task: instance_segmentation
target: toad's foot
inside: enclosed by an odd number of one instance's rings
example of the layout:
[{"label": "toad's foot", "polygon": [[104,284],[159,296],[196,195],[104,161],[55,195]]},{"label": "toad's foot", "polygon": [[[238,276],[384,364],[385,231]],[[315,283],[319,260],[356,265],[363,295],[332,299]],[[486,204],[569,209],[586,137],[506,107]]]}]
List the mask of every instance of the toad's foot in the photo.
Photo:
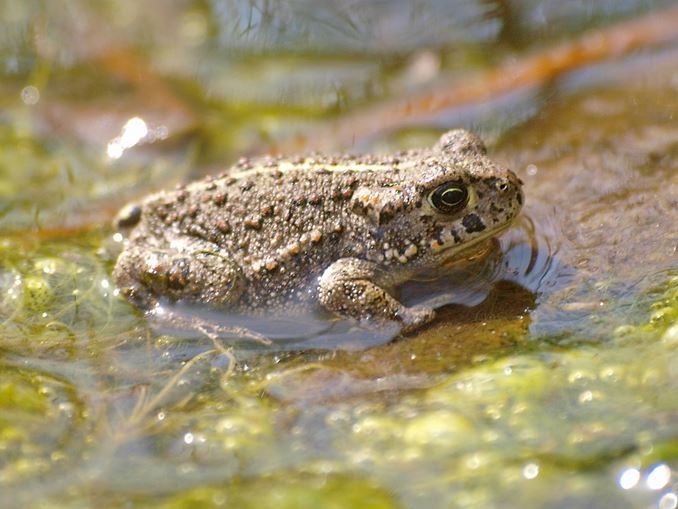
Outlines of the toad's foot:
[{"label": "toad's foot", "polygon": [[194,316],[184,316],[166,308],[158,305],[146,314],[154,321],[163,326],[184,331],[195,331],[199,332],[214,342],[221,340],[226,336],[235,336],[240,339],[251,340],[264,345],[269,346],[273,344],[271,340],[263,335],[245,327],[224,325],[216,323]]},{"label": "toad's foot", "polygon": [[375,263],[364,260],[349,258],[342,258],[326,269],[319,281],[319,301],[328,310],[348,318],[353,318],[368,326],[379,326],[396,323],[400,326],[403,333],[410,332],[431,321],[435,315],[435,311],[431,308],[418,307],[408,308],[390,295],[384,287],[390,286],[388,279]]},{"label": "toad's foot", "polygon": [[423,326],[431,322],[435,318],[436,314],[435,310],[433,308],[422,306],[408,308],[403,306],[404,312],[404,316],[401,317],[402,328],[401,331],[404,334],[410,333]]}]

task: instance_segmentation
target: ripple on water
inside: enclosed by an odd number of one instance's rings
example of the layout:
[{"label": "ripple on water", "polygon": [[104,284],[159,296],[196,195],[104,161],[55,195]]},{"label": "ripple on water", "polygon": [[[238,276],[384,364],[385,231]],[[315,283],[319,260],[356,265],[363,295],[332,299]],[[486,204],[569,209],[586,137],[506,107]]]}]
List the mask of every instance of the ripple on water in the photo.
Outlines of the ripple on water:
[{"label": "ripple on water", "polygon": [[564,265],[560,255],[566,247],[565,238],[562,232],[555,208],[542,205],[535,205],[528,208],[519,218],[517,224],[502,237],[502,247],[503,257],[501,278],[513,281],[539,296],[543,294],[565,286],[571,281],[574,275],[574,270]]}]

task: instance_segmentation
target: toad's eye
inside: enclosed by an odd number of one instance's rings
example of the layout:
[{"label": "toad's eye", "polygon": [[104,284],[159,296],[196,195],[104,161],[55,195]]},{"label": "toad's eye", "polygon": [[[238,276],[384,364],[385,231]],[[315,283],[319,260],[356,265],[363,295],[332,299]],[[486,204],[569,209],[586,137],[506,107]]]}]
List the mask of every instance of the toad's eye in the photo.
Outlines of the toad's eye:
[{"label": "toad's eye", "polygon": [[456,212],[460,210],[467,204],[469,196],[468,191],[465,185],[459,182],[448,182],[434,189],[429,196],[429,200],[432,206],[440,212],[448,214]]}]

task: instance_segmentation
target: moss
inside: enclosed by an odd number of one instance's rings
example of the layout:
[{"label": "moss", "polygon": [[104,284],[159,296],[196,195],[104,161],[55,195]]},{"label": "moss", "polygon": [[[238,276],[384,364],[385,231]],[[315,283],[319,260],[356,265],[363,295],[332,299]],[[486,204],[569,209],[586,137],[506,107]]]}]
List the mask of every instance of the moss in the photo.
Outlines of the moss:
[{"label": "moss", "polygon": [[320,507],[330,509],[394,509],[398,507],[386,491],[369,481],[333,475],[323,476],[313,476],[291,472],[286,478],[281,476],[270,478],[265,476],[253,481],[245,481],[236,482],[227,487],[208,487],[195,489],[155,506],[159,509],[181,509],[234,507],[249,509],[274,507],[280,509],[315,509]]}]

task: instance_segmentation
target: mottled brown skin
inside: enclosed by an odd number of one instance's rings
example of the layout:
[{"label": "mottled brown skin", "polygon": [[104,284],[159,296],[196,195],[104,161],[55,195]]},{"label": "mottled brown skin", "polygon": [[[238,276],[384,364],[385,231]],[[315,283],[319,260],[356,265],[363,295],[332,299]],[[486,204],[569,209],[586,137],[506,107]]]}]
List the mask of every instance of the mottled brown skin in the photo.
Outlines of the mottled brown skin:
[{"label": "mottled brown skin", "polygon": [[[224,175],[195,182],[184,187],[151,195],[139,204],[127,206],[118,216],[116,225],[129,233],[113,274],[124,295],[140,309],[152,310],[161,298],[177,301],[195,302],[240,313],[288,313],[319,304],[326,310],[370,324],[396,323],[410,330],[433,319],[433,309],[405,307],[393,297],[392,289],[420,271],[441,265],[468,247],[490,237],[507,227],[518,213],[523,202],[521,183],[513,173],[487,158],[482,140],[465,130],[448,131],[433,148],[404,152],[389,156],[312,156],[293,159],[271,158],[242,161]],[[431,198],[435,190],[452,184],[467,189],[468,199],[450,212],[437,209]]]}]

